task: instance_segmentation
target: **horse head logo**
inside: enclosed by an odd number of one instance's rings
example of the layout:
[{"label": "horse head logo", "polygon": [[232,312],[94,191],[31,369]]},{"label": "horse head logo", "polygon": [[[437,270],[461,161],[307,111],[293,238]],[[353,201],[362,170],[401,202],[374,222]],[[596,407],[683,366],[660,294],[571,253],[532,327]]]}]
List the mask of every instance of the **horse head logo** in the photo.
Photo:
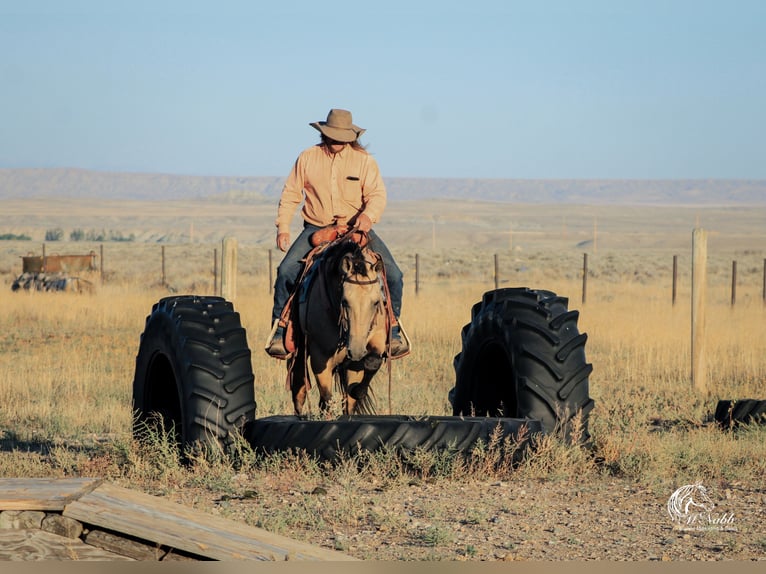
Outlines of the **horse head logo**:
[{"label": "horse head logo", "polygon": [[686,485],[679,488],[670,496],[667,505],[667,509],[671,519],[675,522],[683,524],[689,524],[695,521],[700,514],[712,512],[715,505],[708,495],[707,490],[701,483]]}]

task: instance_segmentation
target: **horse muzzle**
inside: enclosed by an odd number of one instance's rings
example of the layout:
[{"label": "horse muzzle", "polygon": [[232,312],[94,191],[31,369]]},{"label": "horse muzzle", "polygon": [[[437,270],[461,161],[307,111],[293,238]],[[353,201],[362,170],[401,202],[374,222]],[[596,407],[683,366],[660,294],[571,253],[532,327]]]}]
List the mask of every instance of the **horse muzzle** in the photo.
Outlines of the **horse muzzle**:
[{"label": "horse muzzle", "polygon": [[357,370],[376,371],[381,367],[383,360],[381,355],[374,353],[369,353],[360,359],[354,360],[348,357],[346,361],[346,366],[352,370]]}]

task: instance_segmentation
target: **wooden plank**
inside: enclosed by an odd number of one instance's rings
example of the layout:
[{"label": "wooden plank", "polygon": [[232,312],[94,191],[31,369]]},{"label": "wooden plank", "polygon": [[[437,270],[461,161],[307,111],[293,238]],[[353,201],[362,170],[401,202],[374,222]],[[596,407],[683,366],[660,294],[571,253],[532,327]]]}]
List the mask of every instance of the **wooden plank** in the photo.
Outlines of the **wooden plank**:
[{"label": "wooden plank", "polygon": [[45,478],[1,478],[0,483],[0,510],[23,510],[62,511],[67,504],[100,485],[104,480],[96,478],[75,478],[67,479]]},{"label": "wooden plank", "polygon": [[93,525],[185,551],[198,556],[219,560],[330,560],[337,561],[354,559],[339,552],[301,542],[254,527],[184,507],[179,504],[153,496],[105,483],[64,507],[63,515]]},{"label": "wooden plank", "polygon": [[6,530],[0,531],[0,561],[32,561],[53,560],[104,561],[131,560],[130,558],[86,544],[79,539],[71,539],[40,530],[32,529],[24,529],[20,530]]},{"label": "wooden plank", "polygon": [[118,534],[114,534],[100,530],[92,530],[87,533],[84,540],[87,544],[137,560],[144,561],[160,561],[167,552],[167,550],[160,546],[136,541]]}]

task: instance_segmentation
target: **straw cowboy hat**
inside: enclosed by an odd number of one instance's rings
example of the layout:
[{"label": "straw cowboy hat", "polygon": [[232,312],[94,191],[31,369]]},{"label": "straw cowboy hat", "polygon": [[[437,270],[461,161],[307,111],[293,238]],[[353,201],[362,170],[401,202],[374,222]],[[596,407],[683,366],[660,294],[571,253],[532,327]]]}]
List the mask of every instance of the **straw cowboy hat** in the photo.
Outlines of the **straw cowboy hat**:
[{"label": "straw cowboy hat", "polygon": [[340,142],[349,143],[354,141],[367,130],[360,128],[352,123],[352,115],[350,111],[339,109],[331,109],[327,117],[327,121],[312,122],[310,125],[332,140]]}]

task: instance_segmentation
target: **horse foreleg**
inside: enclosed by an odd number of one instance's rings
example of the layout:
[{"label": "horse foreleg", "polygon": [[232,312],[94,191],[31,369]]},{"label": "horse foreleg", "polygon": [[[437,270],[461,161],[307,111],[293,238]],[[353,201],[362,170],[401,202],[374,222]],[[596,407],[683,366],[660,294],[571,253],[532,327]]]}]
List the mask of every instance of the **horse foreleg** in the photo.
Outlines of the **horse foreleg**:
[{"label": "horse foreleg", "polygon": [[342,384],[344,415],[353,414],[358,412],[361,404],[363,404],[367,395],[369,381],[365,382],[365,371],[363,370],[344,368],[343,371]]},{"label": "horse foreleg", "polygon": [[332,397],[333,383],[333,377],[334,366],[331,361],[321,359],[315,359],[312,355],[311,364],[312,368],[319,392],[319,406],[320,412],[324,415],[328,414]]},{"label": "horse foreleg", "polygon": [[304,413],[304,408],[307,392],[307,387],[304,383],[297,388],[292,389],[293,402],[295,414],[298,416],[302,416]]}]

